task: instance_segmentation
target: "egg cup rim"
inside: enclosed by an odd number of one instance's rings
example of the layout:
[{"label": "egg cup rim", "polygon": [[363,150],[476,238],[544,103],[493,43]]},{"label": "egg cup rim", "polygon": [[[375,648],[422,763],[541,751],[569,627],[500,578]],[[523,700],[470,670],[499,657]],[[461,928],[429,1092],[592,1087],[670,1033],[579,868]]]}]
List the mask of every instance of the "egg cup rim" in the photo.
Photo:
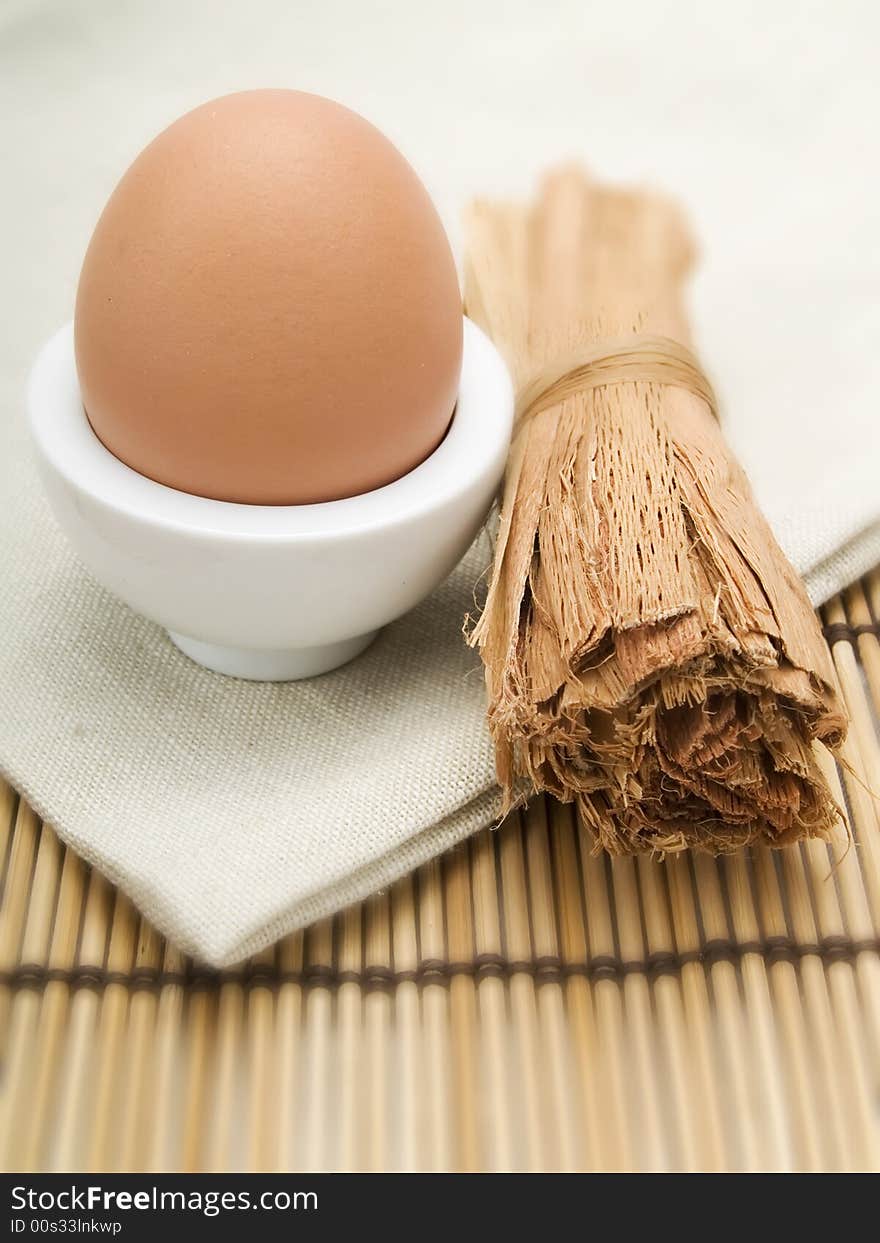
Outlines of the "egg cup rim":
[{"label": "egg cup rim", "polygon": [[36,359],[28,382],[28,410],[32,436],[42,464],[54,470],[77,492],[129,519],[158,528],[245,541],[321,541],[392,526],[455,501],[509,442],[513,424],[513,390],[507,369],[495,346],[476,324],[464,315],[462,367],[456,406],[445,438],[425,460],[404,475],[380,488],[337,500],[297,505],[261,505],[219,500],[181,491],[141,474],[114,456],[93,431],[83,407],[75,365],[72,322],[67,323],[48,340]]}]

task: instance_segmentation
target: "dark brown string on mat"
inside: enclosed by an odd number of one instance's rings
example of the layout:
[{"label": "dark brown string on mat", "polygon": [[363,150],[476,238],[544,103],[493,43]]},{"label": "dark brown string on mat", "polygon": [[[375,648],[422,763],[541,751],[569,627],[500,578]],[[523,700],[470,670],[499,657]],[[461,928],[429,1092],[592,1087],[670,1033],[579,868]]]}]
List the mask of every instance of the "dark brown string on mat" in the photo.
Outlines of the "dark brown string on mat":
[{"label": "dark brown string on mat", "polygon": [[608,385],[641,381],[684,388],[705,401],[713,416],[718,419],[718,404],[713,388],[692,351],[670,337],[640,334],[631,338],[598,342],[592,348],[579,350],[568,357],[549,362],[518,394],[515,415],[515,434],[520,433],[530,419],[569,398]]},{"label": "dark brown string on mat", "polygon": [[572,976],[621,979],[631,974],[654,976],[677,973],[688,963],[738,962],[748,955],[758,955],[770,963],[781,961],[794,962],[813,955],[828,964],[842,960],[852,961],[862,953],[880,954],[880,940],[830,936],[815,943],[800,943],[788,936],[775,936],[747,942],[715,938],[699,949],[680,952],[662,951],[648,955],[644,960],[627,960],[606,953],[584,961],[567,961],[554,953],[527,959],[508,959],[499,954],[484,953],[467,962],[424,959],[412,970],[394,970],[383,965],[368,966],[361,970],[342,970],[326,965],[313,965],[298,971],[286,971],[262,965],[246,965],[238,970],[217,971],[192,965],[182,971],[140,969],[129,973],[91,966],[67,969],[24,963],[0,974],[0,984],[12,988],[41,989],[54,982],[101,991],[109,985],[121,985],[135,991],[144,989],[156,992],[173,984],[195,990],[235,983],[245,988],[274,987],[290,983],[333,990],[352,982],[366,991],[394,988],[403,983],[448,983],[457,976],[511,978],[518,975],[531,975],[537,983],[558,982]]},{"label": "dark brown string on mat", "polygon": [[855,644],[860,636],[869,635],[880,639],[880,622],[875,622],[852,625],[848,623],[836,622],[823,626],[822,633],[830,647],[838,642],[845,641]]}]

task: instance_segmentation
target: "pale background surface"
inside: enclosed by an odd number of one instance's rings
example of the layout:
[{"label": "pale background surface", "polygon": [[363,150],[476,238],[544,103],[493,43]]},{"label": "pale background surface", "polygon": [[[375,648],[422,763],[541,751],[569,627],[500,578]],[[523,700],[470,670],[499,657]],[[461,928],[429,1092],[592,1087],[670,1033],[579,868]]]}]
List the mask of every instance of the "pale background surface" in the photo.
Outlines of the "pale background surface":
[{"label": "pale background surface", "polygon": [[[446,649],[442,711],[415,713],[405,705],[419,695],[419,661],[375,660],[367,697],[373,715],[350,721],[351,681],[267,693],[211,679],[168,650],[162,637],[85,583],[44,512],[27,460],[21,391],[35,349],[71,312],[79,264],[97,214],[122,171],[151,136],[187,108],[218,93],[265,84],[328,93],[366,114],[399,144],[426,180],[456,241],[460,209],[471,193],[528,191],[541,167],[557,158],[581,157],[602,177],[657,183],[687,199],[704,252],[692,299],[698,343],[721,396],[726,425],[777,533],[819,600],[880,560],[876,393],[880,292],[876,126],[880,103],[876,58],[880,10],[871,3],[772,5],[764,3],[394,3],[170,0],[6,0],[0,9],[0,240],[6,304],[0,358],[0,765],[69,839],[128,889],[149,915],[188,949],[226,962],[384,882],[470,830],[488,814],[490,763],[481,728],[479,677],[453,635]],[[405,747],[352,796],[339,785],[352,763],[373,774],[370,729],[378,738],[392,702]],[[244,764],[242,746],[257,747],[265,734],[290,761],[282,770]],[[332,709],[337,731],[330,771],[315,760],[314,730]],[[191,758],[205,753],[203,697],[213,704],[211,778]],[[410,620],[382,642],[405,647],[418,624]],[[413,812],[413,770],[426,797]],[[444,600],[451,619],[466,594]]]}]

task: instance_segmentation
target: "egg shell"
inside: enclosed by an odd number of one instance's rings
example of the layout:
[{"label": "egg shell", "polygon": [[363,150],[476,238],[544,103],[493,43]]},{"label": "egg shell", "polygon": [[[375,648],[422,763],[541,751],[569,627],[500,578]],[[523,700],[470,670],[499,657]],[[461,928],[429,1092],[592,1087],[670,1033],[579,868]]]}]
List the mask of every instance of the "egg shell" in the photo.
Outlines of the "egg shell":
[{"label": "egg shell", "polygon": [[107,448],[131,468],[170,487],[220,500],[273,505],[328,501],[369,491],[404,475],[432,453],[448,429],[456,398],[462,351],[461,300],[455,264],[442,223],[421,181],[397,149],[370,123],[338,103],[298,91],[274,90],[233,94],[196,108],[160,134],[127,170],[101,215],[84,260],[75,308],[75,350],[83,403],[93,429]]}]

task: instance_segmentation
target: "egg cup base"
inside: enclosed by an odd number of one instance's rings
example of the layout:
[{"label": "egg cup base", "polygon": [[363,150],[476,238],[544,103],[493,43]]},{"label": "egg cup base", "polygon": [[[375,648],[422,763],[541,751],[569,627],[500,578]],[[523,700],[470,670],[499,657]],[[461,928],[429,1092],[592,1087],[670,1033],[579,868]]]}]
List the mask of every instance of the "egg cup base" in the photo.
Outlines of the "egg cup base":
[{"label": "egg cup base", "polygon": [[375,640],[378,630],[335,643],[302,648],[265,650],[215,645],[169,631],[168,636],[173,644],[191,660],[212,672],[252,681],[296,681],[320,675],[346,664],[361,654]]}]

